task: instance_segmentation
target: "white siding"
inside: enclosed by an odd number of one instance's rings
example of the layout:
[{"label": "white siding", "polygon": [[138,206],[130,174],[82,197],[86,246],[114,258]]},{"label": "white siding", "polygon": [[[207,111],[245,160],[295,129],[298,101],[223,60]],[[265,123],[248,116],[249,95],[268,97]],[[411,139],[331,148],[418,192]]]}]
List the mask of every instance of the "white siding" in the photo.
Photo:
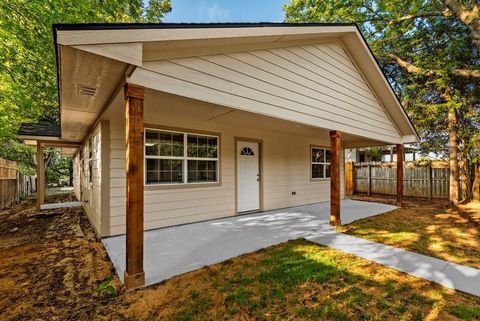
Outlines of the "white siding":
[{"label": "white siding", "polygon": [[[98,234],[100,235],[101,227],[101,146],[101,127],[99,123],[96,127],[91,135],[86,139],[85,143],[80,150],[81,159],[79,160],[81,169],[80,171],[81,199],[84,204],[84,209],[88,217]],[[88,182],[88,170],[89,146],[88,141],[90,137],[93,139],[92,144],[93,148],[92,181]]]},{"label": "white siding", "polygon": [[135,83],[166,92],[266,115],[332,130],[339,130],[344,132],[382,141],[400,142],[400,135],[387,114],[341,46],[335,42],[315,45],[264,50],[147,62],[132,75],[130,82]]},{"label": "white siding", "polygon": [[76,153],[73,159],[73,183],[74,193],[77,199],[81,201],[81,186],[80,188],[81,180],[81,169],[80,154]]},{"label": "white siding", "polygon": [[[234,137],[245,137],[263,140],[263,178],[264,210],[275,209],[329,200],[330,180],[310,181],[310,145],[327,146],[330,144],[328,134],[316,139],[277,133],[265,130],[248,129],[248,122],[239,122],[242,126],[221,125],[221,120],[215,123],[201,120],[194,116],[198,106],[193,100],[186,104],[185,99],[171,100],[161,97],[157,101],[145,100],[144,117],[146,123],[169,127],[220,133],[220,176],[221,186],[160,189],[153,190],[146,186],[145,192],[144,217],[145,229],[149,229],[235,215],[235,154]],[[118,117],[110,120],[110,165],[110,235],[125,233],[125,176],[125,124],[121,108],[118,108]],[[177,106],[182,107],[182,113],[171,114],[166,107]],[[343,195],[343,167],[342,165],[341,178]],[[296,191],[296,195],[292,195],[292,191]]]}]

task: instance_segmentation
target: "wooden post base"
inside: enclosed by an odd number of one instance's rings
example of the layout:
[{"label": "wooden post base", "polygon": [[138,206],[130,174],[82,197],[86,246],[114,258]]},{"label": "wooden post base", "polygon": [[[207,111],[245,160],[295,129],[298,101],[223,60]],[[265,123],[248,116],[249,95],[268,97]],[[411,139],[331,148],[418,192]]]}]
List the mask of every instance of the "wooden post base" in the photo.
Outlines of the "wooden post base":
[{"label": "wooden post base", "polygon": [[129,275],[127,271],[124,271],[124,283],[127,290],[131,290],[144,287],[145,281],[145,274],[143,271],[132,275]]},{"label": "wooden post base", "polygon": [[331,215],[330,218],[330,225],[335,226],[340,226],[341,224],[341,220],[336,218],[334,215]]}]

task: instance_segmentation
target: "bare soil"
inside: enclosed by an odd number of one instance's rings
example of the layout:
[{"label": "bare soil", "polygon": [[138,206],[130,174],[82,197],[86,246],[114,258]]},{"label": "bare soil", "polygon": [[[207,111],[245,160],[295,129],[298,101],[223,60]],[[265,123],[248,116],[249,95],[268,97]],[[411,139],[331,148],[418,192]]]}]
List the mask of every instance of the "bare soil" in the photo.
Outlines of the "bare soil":
[{"label": "bare soil", "polygon": [[[113,273],[113,268],[101,243],[96,241],[94,232],[82,209],[78,208],[51,210],[36,212],[34,200],[27,200],[6,210],[0,211],[0,320],[91,320],[96,307],[106,302],[97,292],[98,285],[104,278]],[[72,195],[51,196],[45,200],[49,203],[72,200]]]}]

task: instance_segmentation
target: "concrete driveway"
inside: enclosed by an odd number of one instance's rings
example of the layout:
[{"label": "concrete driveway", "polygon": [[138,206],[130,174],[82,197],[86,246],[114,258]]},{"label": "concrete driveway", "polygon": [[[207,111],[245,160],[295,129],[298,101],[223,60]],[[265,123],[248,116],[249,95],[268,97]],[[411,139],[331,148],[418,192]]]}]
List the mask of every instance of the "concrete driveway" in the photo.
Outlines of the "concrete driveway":
[{"label": "concrete driveway", "polygon": [[[313,237],[319,237],[332,234],[333,230],[329,223],[330,202],[308,205],[233,217],[153,230],[145,231],[144,265],[146,285],[155,284],[176,275],[197,269],[203,266],[221,262],[234,257],[293,239]],[[394,210],[395,206],[376,203],[347,200],[342,200],[341,205],[342,224],[347,224],[360,219]],[[107,238],[102,240],[122,282],[125,268],[125,235]]]}]

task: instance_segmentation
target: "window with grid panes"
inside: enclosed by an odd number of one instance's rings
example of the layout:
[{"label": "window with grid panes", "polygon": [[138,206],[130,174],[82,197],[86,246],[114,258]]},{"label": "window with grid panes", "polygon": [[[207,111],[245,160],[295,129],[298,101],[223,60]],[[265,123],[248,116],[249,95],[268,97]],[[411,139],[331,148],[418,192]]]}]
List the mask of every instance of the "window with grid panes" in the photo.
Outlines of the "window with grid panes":
[{"label": "window with grid panes", "polygon": [[218,182],[218,169],[219,165],[218,144],[219,140],[218,136],[181,132],[170,131],[151,129],[145,129],[145,178],[146,184],[180,184],[213,183]]}]

